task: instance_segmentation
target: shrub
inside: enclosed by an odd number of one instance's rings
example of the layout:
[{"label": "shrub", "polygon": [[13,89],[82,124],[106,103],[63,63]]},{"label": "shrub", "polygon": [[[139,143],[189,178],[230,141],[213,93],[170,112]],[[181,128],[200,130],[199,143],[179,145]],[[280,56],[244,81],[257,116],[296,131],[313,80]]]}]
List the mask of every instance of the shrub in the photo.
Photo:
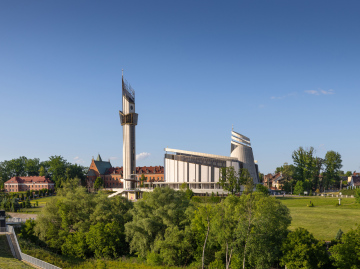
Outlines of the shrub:
[{"label": "shrub", "polygon": [[336,240],[340,240],[343,234],[343,231],[340,229],[339,229],[335,238]]},{"label": "shrub", "polygon": [[148,265],[154,266],[161,265],[162,261],[162,260],[159,254],[158,254],[154,252],[149,252],[147,255],[147,256],[146,260]]},{"label": "shrub", "polygon": [[282,246],[283,256],[280,260],[280,264],[290,269],[305,268],[329,268],[329,259],[325,245],[314,238],[314,236],[304,228],[298,228],[294,231],[289,233],[287,239],[284,241]]},{"label": "shrub", "polygon": [[307,207],[314,207],[314,204],[310,201],[308,205],[307,203]]}]

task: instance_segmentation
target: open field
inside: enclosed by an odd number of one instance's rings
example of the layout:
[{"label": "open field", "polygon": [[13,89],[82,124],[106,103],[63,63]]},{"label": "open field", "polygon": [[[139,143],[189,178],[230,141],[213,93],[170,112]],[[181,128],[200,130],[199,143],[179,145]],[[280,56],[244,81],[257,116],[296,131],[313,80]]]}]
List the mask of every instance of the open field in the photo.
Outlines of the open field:
[{"label": "open field", "polygon": [[[357,224],[360,224],[360,204],[356,204],[354,198],[343,198],[341,201],[341,206],[335,206],[338,202],[338,198],[310,197],[282,197],[278,199],[289,208],[292,218],[292,223],[290,229],[293,230],[298,227],[302,227],[310,231],[318,239],[329,241],[335,238],[337,232],[340,228],[344,232],[348,232],[351,228],[355,228]],[[315,206],[313,207],[307,207],[307,205],[311,200]]]},{"label": "open field", "polygon": [[24,269],[28,269],[33,268],[22,262],[16,259],[12,256],[11,251],[8,245],[7,238],[6,240],[6,235],[0,235],[0,268]]}]

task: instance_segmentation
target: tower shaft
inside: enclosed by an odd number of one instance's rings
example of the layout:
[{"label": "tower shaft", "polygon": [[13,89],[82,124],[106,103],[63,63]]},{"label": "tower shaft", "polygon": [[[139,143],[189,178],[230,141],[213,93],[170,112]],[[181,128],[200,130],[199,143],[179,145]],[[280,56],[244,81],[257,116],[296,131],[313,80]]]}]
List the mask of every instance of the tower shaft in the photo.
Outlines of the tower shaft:
[{"label": "tower shaft", "polygon": [[120,121],[123,128],[123,178],[125,181],[125,189],[134,189],[135,185],[134,181],[130,181],[136,179],[134,175],[136,172],[136,154],[135,131],[135,127],[137,124],[138,114],[135,113],[135,92],[127,82],[122,79],[122,109],[124,110],[119,112],[120,116]]}]

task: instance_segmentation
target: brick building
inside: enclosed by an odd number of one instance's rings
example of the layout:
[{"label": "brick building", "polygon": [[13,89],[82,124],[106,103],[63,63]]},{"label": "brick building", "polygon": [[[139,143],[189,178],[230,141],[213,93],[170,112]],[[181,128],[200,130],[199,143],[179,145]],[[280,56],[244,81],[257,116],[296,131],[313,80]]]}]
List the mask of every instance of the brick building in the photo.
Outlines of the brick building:
[{"label": "brick building", "polygon": [[9,180],[4,183],[4,187],[6,192],[15,192],[31,190],[34,191],[44,189],[54,189],[55,185],[51,180],[46,178],[43,176],[31,176],[29,177],[13,177]]},{"label": "brick building", "polygon": [[[97,177],[101,177],[104,182],[104,188],[111,190],[119,188],[124,188],[123,173],[123,167],[112,167],[110,161],[103,161],[99,153],[96,160],[93,158],[88,171],[87,176],[87,187],[89,191],[93,190],[93,186],[95,181]],[[164,182],[164,166],[159,166],[149,167],[143,166],[145,167],[136,167],[136,179],[139,181],[143,173],[146,179],[145,182],[145,186],[149,186],[153,182]]]}]

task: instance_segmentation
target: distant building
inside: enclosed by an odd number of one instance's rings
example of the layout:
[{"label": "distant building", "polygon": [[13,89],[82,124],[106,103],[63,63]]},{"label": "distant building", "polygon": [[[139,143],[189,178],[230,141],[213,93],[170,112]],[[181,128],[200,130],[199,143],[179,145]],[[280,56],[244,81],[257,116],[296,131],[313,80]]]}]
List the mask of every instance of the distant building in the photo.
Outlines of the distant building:
[{"label": "distant building", "polygon": [[165,182],[154,183],[160,187],[167,186],[171,188],[178,189],[185,183],[195,194],[218,193],[220,194],[228,192],[223,190],[220,184],[221,168],[233,167],[236,172],[240,172],[240,169],[246,168],[253,179],[254,184],[259,184],[258,166],[254,158],[252,149],[249,138],[236,132],[232,131],[231,134],[231,147],[230,156],[223,156],[175,149],[165,148]]},{"label": "distant building", "polygon": [[280,189],[282,189],[285,180],[281,172],[279,173],[278,173],[273,176],[272,183],[272,187],[274,187],[279,190]]},{"label": "distant building", "polygon": [[29,191],[27,190],[34,191],[44,189],[54,189],[55,185],[50,179],[48,179],[43,176],[32,176],[28,177],[13,177],[9,180],[4,183],[4,187],[6,192],[10,192]]},{"label": "distant building", "polygon": [[349,189],[357,188],[360,188],[360,175],[351,175],[353,176],[349,177],[350,181],[349,179],[347,187]]},{"label": "distant building", "polygon": [[[87,187],[89,191],[93,191],[93,185],[97,177],[101,177],[104,182],[104,188],[110,190],[125,189],[125,184],[123,177],[123,167],[112,167],[110,161],[103,161],[99,153],[95,161],[93,158],[87,174]],[[145,166],[143,167],[136,167],[136,174],[135,178],[139,181],[143,173],[145,177],[145,186],[148,186],[152,184],[152,182],[159,182],[164,181],[164,166],[148,166],[150,167]],[[139,182],[136,184],[140,184]]]}]

